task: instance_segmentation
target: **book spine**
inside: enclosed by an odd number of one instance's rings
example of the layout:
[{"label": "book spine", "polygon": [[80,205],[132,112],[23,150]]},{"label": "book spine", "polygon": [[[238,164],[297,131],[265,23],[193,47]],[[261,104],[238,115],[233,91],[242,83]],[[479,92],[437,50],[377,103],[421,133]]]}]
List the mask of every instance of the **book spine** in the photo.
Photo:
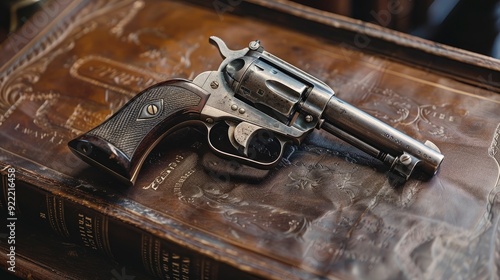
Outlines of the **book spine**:
[{"label": "book spine", "polygon": [[[251,275],[225,264],[181,246],[154,236],[138,228],[92,209],[85,207],[85,202],[79,203],[66,200],[37,187],[29,183],[16,180],[16,216],[19,220],[37,230],[41,229],[54,232],[64,240],[78,244],[97,252],[103,253],[119,263],[141,268],[154,277],[164,279],[218,279],[222,278],[241,279],[257,279]],[[0,205],[3,215],[7,215],[7,196],[8,192],[7,167],[0,173],[1,190]]]}]

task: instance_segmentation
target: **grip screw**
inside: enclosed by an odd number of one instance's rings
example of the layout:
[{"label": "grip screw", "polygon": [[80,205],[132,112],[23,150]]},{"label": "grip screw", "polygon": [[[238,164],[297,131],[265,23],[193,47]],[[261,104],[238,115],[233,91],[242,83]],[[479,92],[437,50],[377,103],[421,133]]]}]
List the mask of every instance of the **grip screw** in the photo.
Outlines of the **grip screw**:
[{"label": "grip screw", "polygon": [[212,89],[215,89],[219,87],[219,83],[216,81],[212,81],[210,85]]},{"label": "grip screw", "polygon": [[157,114],[159,109],[158,108],[155,104],[151,104],[147,106],[147,113],[151,115],[155,115]]}]

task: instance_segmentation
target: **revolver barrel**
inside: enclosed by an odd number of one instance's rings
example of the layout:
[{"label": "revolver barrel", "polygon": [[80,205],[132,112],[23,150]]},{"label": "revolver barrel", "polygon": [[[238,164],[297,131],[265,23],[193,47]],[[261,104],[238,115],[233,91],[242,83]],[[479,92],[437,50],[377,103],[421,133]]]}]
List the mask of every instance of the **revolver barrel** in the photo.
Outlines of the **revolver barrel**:
[{"label": "revolver barrel", "polygon": [[422,143],[399,131],[379,120],[332,95],[323,113],[323,117],[325,121],[321,124],[321,128],[369,154],[383,162],[393,171],[408,179],[416,166],[425,173],[432,176],[436,173],[444,157],[433,143],[429,141]]}]

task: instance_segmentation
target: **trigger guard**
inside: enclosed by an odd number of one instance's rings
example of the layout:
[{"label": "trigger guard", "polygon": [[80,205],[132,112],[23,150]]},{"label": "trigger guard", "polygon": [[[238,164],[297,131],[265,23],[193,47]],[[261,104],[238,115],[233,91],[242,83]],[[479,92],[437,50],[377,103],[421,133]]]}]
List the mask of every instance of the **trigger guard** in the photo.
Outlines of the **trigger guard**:
[{"label": "trigger guard", "polygon": [[276,149],[271,153],[266,156],[262,154],[258,155],[254,154],[248,155],[243,154],[241,150],[236,147],[234,147],[230,140],[228,135],[229,125],[224,122],[220,122],[207,127],[207,141],[211,150],[221,157],[228,159],[232,159],[244,164],[261,169],[270,169],[279,163],[284,153],[285,145],[289,142],[274,136],[278,143],[274,143],[275,149],[279,144],[279,149]]}]

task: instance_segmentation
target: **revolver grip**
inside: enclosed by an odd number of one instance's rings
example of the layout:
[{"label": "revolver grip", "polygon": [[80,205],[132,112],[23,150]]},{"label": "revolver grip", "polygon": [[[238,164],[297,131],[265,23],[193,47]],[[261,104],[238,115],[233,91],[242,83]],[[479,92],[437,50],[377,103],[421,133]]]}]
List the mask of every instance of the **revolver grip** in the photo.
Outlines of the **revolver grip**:
[{"label": "revolver grip", "polygon": [[157,84],[139,93],[117,112],[103,123],[84,134],[70,141],[68,145],[74,153],[89,164],[103,168],[129,184],[134,184],[139,170],[147,155],[162,138],[176,129],[186,125],[191,121],[199,119],[199,115],[210,94],[188,80],[174,79]]}]

